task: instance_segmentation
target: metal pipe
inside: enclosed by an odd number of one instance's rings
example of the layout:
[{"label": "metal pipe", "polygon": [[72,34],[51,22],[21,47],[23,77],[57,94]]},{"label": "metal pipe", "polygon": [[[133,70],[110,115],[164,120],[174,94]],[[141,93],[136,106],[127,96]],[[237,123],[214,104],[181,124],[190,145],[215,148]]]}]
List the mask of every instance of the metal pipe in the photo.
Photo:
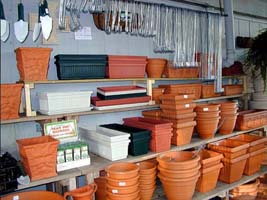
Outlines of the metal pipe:
[{"label": "metal pipe", "polygon": [[233,64],[234,63],[235,55],[235,43],[234,24],[234,19],[233,8],[233,4],[231,0],[224,0],[224,11],[227,16],[225,18],[225,24],[226,42],[226,61],[224,64],[225,66],[229,66]]}]

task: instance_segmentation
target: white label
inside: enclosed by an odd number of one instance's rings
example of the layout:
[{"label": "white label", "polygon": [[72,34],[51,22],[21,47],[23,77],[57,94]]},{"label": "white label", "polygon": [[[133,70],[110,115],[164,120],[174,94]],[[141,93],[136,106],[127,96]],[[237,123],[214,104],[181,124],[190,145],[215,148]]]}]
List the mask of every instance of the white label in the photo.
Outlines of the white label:
[{"label": "white label", "polygon": [[209,108],[203,108],[203,111],[209,111]]},{"label": "white label", "polygon": [[118,190],[113,189],[112,192],[113,193],[118,193]]},{"label": "white label", "polygon": [[91,29],[90,27],[84,27],[80,29],[75,32],[75,40],[92,40],[92,36]]},{"label": "white label", "polygon": [[126,186],[126,182],[119,182],[119,186]]},{"label": "white label", "polygon": [[189,108],[190,106],[190,104],[185,104],[185,108]]},{"label": "white label", "polygon": [[187,99],[188,97],[188,95],[184,95],[184,98]]},{"label": "white label", "polygon": [[13,196],[13,200],[19,200],[19,196],[17,195],[15,196]]}]

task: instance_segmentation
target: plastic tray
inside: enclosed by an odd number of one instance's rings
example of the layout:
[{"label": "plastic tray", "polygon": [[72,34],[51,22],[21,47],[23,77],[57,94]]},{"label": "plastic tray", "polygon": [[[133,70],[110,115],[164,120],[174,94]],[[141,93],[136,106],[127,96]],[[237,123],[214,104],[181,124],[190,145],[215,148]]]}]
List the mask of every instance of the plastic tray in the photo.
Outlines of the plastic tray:
[{"label": "plastic tray", "polygon": [[100,107],[94,106],[95,111],[96,110],[109,110],[113,109],[128,108],[133,107],[144,106],[149,105],[149,102],[145,102],[143,103],[137,103],[125,104],[119,105],[103,106],[98,106]]},{"label": "plastic tray", "polygon": [[106,70],[106,65],[108,65],[104,62],[100,63],[97,62],[93,63],[85,63],[71,62],[67,62],[63,61],[65,62],[57,62],[55,63],[57,67],[57,75],[59,80],[71,80],[80,79],[99,78],[105,78]]},{"label": "plastic tray", "polygon": [[146,96],[142,97],[136,97],[120,99],[106,100],[101,100],[97,97],[92,97],[92,104],[99,107],[102,106],[106,106],[119,105],[126,104],[137,103],[150,102],[148,101],[152,98],[149,96]]},{"label": "plastic tray", "polygon": [[75,92],[44,92],[38,93],[38,94],[40,109],[39,111],[44,114],[51,115],[56,114],[60,114],[74,112],[90,111],[92,109],[90,100],[91,98],[92,91],[79,91]]},{"label": "plastic tray", "polygon": [[97,92],[101,94],[106,96],[117,95],[127,94],[138,93],[143,93],[147,91],[146,88],[138,86],[113,86],[111,87],[99,87],[97,88]]}]

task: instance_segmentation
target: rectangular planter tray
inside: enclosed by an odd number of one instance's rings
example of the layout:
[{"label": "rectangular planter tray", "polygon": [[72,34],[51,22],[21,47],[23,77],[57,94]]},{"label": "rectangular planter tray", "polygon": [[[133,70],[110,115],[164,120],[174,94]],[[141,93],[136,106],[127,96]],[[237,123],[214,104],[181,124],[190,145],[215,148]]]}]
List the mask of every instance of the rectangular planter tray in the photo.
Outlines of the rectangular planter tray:
[{"label": "rectangular planter tray", "polygon": [[106,96],[117,95],[130,94],[141,93],[145,93],[147,91],[146,88],[138,86],[112,86],[110,87],[99,87],[97,88],[97,92],[101,94]]},{"label": "rectangular planter tray", "polygon": [[87,61],[87,62],[94,61],[107,61],[107,55],[95,55],[79,54],[59,54],[53,57],[58,61],[77,61],[81,62],[82,60],[82,62]]},{"label": "rectangular planter tray", "polygon": [[143,103],[137,103],[125,104],[119,105],[103,106],[94,106],[94,109],[97,110],[110,110],[114,109],[127,108],[142,106],[150,105],[149,104],[149,102],[145,102]]}]

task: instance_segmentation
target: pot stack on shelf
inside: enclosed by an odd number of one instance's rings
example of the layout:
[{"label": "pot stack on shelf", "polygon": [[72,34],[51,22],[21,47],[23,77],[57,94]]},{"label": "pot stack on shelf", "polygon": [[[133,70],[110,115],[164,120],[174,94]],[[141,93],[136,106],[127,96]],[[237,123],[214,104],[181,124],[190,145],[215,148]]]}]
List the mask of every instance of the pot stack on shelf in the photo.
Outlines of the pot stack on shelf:
[{"label": "pot stack on shelf", "polygon": [[144,200],[151,200],[156,187],[156,183],[157,171],[156,165],[152,162],[146,161],[142,162],[136,164],[140,167],[139,173],[139,184],[141,199]]},{"label": "pot stack on shelf", "polygon": [[197,121],[196,129],[198,134],[201,139],[204,139],[213,138],[217,130],[220,118],[219,113],[220,115],[220,104],[200,104],[196,106],[195,111],[197,114],[196,123]]},{"label": "pot stack on shelf", "polygon": [[178,146],[178,145],[182,145],[190,143],[191,141],[192,136],[194,128],[196,125],[196,121],[194,121],[194,119],[197,113],[193,112],[193,111],[196,105],[197,104],[193,103],[194,95],[183,95],[165,94],[160,97],[161,101],[160,107],[162,111],[161,115],[163,119],[167,120],[173,123],[173,134],[172,138],[171,143]]},{"label": "pot stack on shelf", "polygon": [[192,199],[197,181],[200,175],[199,170],[201,166],[200,162],[200,158],[198,155],[194,157],[194,153],[189,151],[182,151],[178,152],[171,152],[163,154],[157,157],[159,174],[158,175],[163,186],[163,189],[166,195],[168,200],[187,200]]},{"label": "pot stack on shelf", "polygon": [[124,162],[120,162],[122,163],[116,163],[112,164],[105,169],[107,173],[107,180],[106,189],[107,199],[112,200],[135,200],[140,198],[139,179],[139,168],[136,164]]},{"label": "pot stack on shelf", "polygon": [[256,180],[248,182],[248,183],[241,185],[231,190],[230,193],[233,197],[232,200],[243,200],[241,199],[248,200],[255,200],[257,196],[258,192],[259,185],[260,183],[259,179],[256,179]]}]

